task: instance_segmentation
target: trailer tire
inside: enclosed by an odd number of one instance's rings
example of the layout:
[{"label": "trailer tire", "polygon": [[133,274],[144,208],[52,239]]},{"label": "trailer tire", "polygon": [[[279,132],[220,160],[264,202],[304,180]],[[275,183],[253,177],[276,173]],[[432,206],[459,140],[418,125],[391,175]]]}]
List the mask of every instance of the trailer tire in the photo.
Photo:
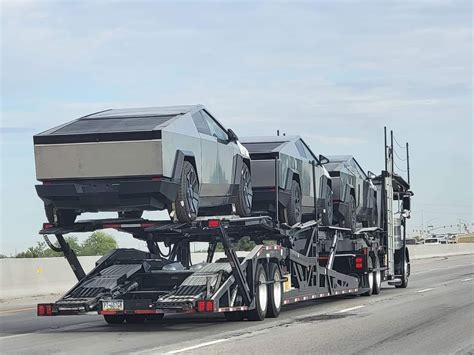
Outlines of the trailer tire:
[{"label": "trailer tire", "polygon": [[239,188],[236,205],[236,212],[239,216],[243,217],[250,216],[252,207],[252,197],[253,199],[252,187],[250,171],[247,164],[243,163],[241,172]]},{"label": "trailer tire", "polygon": [[189,161],[184,161],[181,172],[181,176],[175,203],[176,215],[178,220],[183,223],[190,223],[195,220],[198,214],[199,206],[199,183],[195,168],[193,166]]},{"label": "trailer tire", "polygon": [[111,324],[122,324],[125,320],[125,316],[121,315],[105,315],[103,316],[106,323]]},{"label": "trailer tire", "polygon": [[275,281],[273,283],[268,285],[268,303],[267,318],[277,318],[279,315],[281,310],[283,297],[283,289],[281,281],[281,275],[277,263],[269,263],[269,280]]},{"label": "trailer tire", "polygon": [[378,258],[375,258],[375,266],[374,268],[379,270],[377,270],[373,272],[374,276],[373,294],[377,295],[378,294],[379,294],[381,290],[381,286],[382,274],[379,268],[380,268],[380,263]]},{"label": "trailer tire", "polygon": [[363,282],[362,287],[367,288],[369,289],[361,295],[366,296],[370,296],[373,294],[374,282],[374,273],[372,270],[372,265],[373,265],[371,257],[367,257],[368,267],[368,271],[366,275],[363,275],[363,279],[362,277]]},{"label": "trailer tire", "polygon": [[241,321],[245,318],[245,314],[243,312],[239,311],[236,311],[232,312],[224,312],[225,319],[228,321],[232,321],[233,322],[237,321]]},{"label": "trailer tire", "polygon": [[287,210],[287,219],[288,225],[292,226],[293,225],[301,222],[302,218],[302,198],[301,189],[297,181],[293,180],[291,185],[290,196],[289,202]]},{"label": "trailer tire", "polygon": [[256,269],[255,278],[255,308],[247,312],[247,316],[248,320],[253,321],[260,321],[264,320],[267,312],[268,306],[268,288],[266,283],[267,279],[266,273],[262,264],[258,264]]}]

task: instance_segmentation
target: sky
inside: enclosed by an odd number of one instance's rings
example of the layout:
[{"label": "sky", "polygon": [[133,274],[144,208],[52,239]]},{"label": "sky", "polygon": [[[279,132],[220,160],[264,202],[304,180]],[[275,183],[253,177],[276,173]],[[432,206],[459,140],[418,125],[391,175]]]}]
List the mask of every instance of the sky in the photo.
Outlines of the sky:
[{"label": "sky", "polygon": [[[316,154],[353,154],[365,170],[379,172],[384,168],[383,126],[393,129],[398,143],[409,142],[412,189],[414,193],[409,233],[428,225],[440,226],[474,221],[473,204],[473,10],[471,1],[369,1],[253,2],[111,1],[1,2],[1,117],[0,128],[1,170],[0,253],[10,255],[23,250],[41,240],[37,232],[45,220],[42,201],[36,196],[32,135],[86,114],[110,108],[203,104],[224,124],[241,136],[274,135],[277,130],[302,136]],[[116,235],[121,246],[136,247],[138,242],[128,236]],[[405,170],[405,162],[397,160],[400,174]],[[405,151],[397,146],[397,154],[403,158]],[[154,212],[146,215],[157,218],[161,214]]]}]

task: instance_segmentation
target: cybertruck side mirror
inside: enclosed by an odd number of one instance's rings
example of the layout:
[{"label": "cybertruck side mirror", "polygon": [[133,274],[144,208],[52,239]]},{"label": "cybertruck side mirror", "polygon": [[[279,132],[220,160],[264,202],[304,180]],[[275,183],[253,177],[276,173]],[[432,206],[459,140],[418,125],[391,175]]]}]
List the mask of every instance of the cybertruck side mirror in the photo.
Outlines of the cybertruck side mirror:
[{"label": "cybertruck side mirror", "polygon": [[320,154],[318,158],[318,165],[322,166],[323,165],[324,165],[330,162],[329,159],[324,156]]},{"label": "cybertruck side mirror", "polygon": [[238,141],[238,137],[232,129],[228,129],[227,134],[228,132],[229,142],[234,142]]},{"label": "cybertruck side mirror", "polygon": [[369,171],[367,172],[368,180],[372,180],[376,178],[376,176],[373,172]]}]

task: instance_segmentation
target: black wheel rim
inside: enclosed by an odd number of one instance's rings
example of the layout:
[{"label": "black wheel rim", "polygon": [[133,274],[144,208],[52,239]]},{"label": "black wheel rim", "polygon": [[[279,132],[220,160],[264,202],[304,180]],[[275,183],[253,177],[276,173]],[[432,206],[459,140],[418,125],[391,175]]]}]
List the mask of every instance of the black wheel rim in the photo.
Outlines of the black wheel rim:
[{"label": "black wheel rim", "polygon": [[194,170],[190,170],[186,175],[186,201],[187,207],[189,211],[192,215],[197,215],[199,204],[198,181]]},{"label": "black wheel rim", "polygon": [[250,174],[248,169],[243,169],[242,175],[243,187],[243,192],[242,190],[243,197],[243,201],[245,205],[245,207],[249,210],[251,209],[252,205],[253,194],[252,187]]}]

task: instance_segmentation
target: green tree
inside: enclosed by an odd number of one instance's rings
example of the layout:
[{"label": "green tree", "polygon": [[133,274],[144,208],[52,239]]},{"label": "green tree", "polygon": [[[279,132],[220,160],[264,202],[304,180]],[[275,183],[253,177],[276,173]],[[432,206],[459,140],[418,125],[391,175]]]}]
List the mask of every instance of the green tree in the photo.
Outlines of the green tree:
[{"label": "green tree", "polygon": [[[68,243],[72,250],[74,250],[77,255],[81,254],[82,247],[79,243],[78,238],[75,236],[68,236],[64,238],[67,243]],[[44,250],[43,255],[43,257],[58,257],[63,256],[63,252],[57,252],[48,247]],[[56,247],[59,247],[59,245],[57,241],[53,243]]]},{"label": "green tree", "polygon": [[100,231],[96,231],[89,237],[85,240],[81,247],[80,254],[82,256],[93,256],[104,255],[108,251],[112,249],[116,249],[118,247],[117,243],[114,238],[110,235],[104,232]]},{"label": "green tree", "polygon": [[22,252],[16,255],[16,258],[36,258],[43,257],[45,249],[46,249],[46,244],[47,243],[38,241],[36,246],[30,247],[24,252]]}]

